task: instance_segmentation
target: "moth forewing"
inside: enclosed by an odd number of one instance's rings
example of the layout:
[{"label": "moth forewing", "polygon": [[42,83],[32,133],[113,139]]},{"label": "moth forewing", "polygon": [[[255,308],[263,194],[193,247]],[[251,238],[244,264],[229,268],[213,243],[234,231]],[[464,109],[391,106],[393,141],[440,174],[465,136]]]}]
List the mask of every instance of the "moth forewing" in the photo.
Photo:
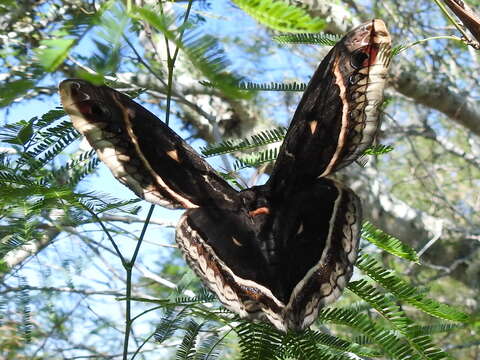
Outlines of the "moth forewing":
[{"label": "moth forewing", "polygon": [[169,208],[195,208],[200,206],[213,205],[220,207],[238,207],[237,191],[228,185],[189,145],[152,113],[128,97],[106,86],[96,86],[80,79],[69,79],[60,83],[60,93],[63,106],[71,118],[75,128],[86,137],[92,147],[96,150],[99,157],[110,169],[115,177],[142,198],[150,202]]}]

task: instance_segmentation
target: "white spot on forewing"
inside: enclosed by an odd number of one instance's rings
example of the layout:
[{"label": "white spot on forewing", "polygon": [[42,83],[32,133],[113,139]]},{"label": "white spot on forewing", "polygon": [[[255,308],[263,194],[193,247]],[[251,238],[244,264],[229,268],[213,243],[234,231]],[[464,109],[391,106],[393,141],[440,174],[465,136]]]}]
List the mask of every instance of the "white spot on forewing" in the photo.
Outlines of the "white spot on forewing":
[{"label": "white spot on forewing", "polygon": [[166,151],[166,154],[171,158],[177,162],[181,161],[179,159],[178,152],[175,150],[169,150],[171,151]]},{"label": "white spot on forewing", "polygon": [[125,154],[117,154],[117,157],[119,161],[123,162],[127,162],[131,160],[131,157],[129,155]]},{"label": "white spot on forewing", "polygon": [[234,244],[240,247],[244,245],[234,237],[232,237],[232,240]]},{"label": "white spot on forewing", "polygon": [[298,235],[302,233],[304,229],[303,223],[300,223],[299,227],[297,231],[296,235]]}]

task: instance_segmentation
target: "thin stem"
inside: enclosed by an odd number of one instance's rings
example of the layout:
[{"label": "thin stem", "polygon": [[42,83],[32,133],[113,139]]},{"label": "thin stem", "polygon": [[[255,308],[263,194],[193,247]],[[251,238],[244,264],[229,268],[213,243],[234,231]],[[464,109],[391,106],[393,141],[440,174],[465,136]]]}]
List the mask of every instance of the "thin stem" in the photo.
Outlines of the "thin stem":
[{"label": "thin stem", "polygon": [[123,38],[125,41],[129,46],[134,53],[136,57],[137,60],[158,80],[163,84],[165,85],[165,83],[164,79],[153,70],[143,59],[138,52],[134,46],[124,34]]},{"label": "thin stem", "polygon": [[211,348],[204,358],[205,360],[209,360],[208,359],[213,352],[213,351],[226,337],[228,335],[233,331],[233,328],[231,328],[227,331],[226,331],[224,335],[218,339],[215,343]]},{"label": "thin stem", "polygon": [[[175,64],[179,51],[180,46],[176,46],[173,56],[171,56],[168,37],[165,34],[165,41],[167,53],[167,65],[168,69],[167,90],[167,94],[166,113],[165,122],[167,126],[169,126],[170,114],[171,102],[173,82],[173,73]],[[182,26],[188,19],[190,12],[192,4],[192,0],[190,0],[188,3],[184,18]],[[179,37],[178,43],[180,44],[182,40],[184,34],[184,30],[182,30]],[[163,6],[161,6],[161,12],[163,15]]]},{"label": "thin stem", "polygon": [[[193,1],[191,0],[188,3],[184,18],[184,20],[183,24],[185,24],[189,16]],[[172,57],[173,62],[175,62],[179,52],[179,47],[177,46],[175,50],[173,58]],[[185,28],[184,27],[180,34],[179,39],[179,44],[182,41],[185,30]]]},{"label": "thin stem", "polygon": [[160,309],[164,307],[163,305],[159,305],[161,306],[156,306],[146,310],[140,313],[131,319],[132,324],[135,320],[149,312]]},{"label": "thin stem", "polygon": [[401,48],[398,52],[401,52],[405,50],[420,44],[426,42],[433,40],[445,39],[458,41],[463,43],[462,39],[456,36],[450,35],[441,35],[439,36],[434,36],[419,40],[413,42]]},{"label": "thin stem", "polygon": [[167,90],[167,94],[166,113],[165,122],[168,127],[169,125],[170,115],[171,99],[172,95],[173,77],[173,72],[174,64],[169,55],[168,60],[168,69]]},{"label": "thin stem", "polygon": [[457,29],[464,37],[467,40],[471,38],[469,36],[465,31],[451,15],[444,5],[440,0],[434,0],[434,1],[448,19]]},{"label": "thin stem", "polygon": [[127,360],[129,339],[133,321],[131,317],[131,306],[132,276],[132,271],[141,245],[153,212],[155,205],[151,205],[139,238],[133,255],[130,261],[123,264],[126,271],[126,316],[125,314],[126,320],[125,331],[124,346],[123,359]]},{"label": "thin stem", "polygon": [[128,348],[129,340],[131,325],[132,325],[131,318],[131,302],[130,298],[131,292],[132,267],[129,267],[130,263],[125,264],[126,270],[126,319],[125,330],[123,354],[123,360],[128,360],[127,355],[128,357]]},{"label": "thin stem", "polygon": [[147,337],[137,349],[133,354],[131,360],[133,360],[140,351],[145,344],[155,335],[155,331]]},{"label": "thin stem", "polygon": [[85,206],[84,207],[100,225],[102,229],[107,236],[111,243],[114,248],[117,255],[121,260],[122,265],[125,265],[126,261],[120,250],[107,229],[99,217],[92,210]]},{"label": "thin stem", "polygon": [[134,265],[142,242],[144,238],[145,234],[155,207],[156,206],[152,204],[147,215],[142,231],[138,240],[134,253],[130,262],[131,268]]}]

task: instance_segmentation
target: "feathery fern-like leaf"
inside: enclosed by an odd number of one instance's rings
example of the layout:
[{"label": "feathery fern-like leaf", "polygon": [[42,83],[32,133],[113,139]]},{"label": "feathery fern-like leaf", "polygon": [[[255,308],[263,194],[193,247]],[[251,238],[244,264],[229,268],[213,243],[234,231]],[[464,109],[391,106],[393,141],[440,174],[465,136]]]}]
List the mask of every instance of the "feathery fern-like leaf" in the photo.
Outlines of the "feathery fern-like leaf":
[{"label": "feathery fern-like leaf", "polygon": [[19,294],[18,301],[19,313],[23,314],[22,315],[22,319],[20,327],[20,330],[26,343],[30,343],[32,338],[32,330],[33,326],[31,321],[30,308],[31,298],[28,289],[28,284],[25,278],[21,276],[19,285],[21,289]]},{"label": "feathery fern-like leaf", "polygon": [[238,180],[239,178],[237,177],[235,172],[228,172],[228,173],[217,171],[218,174],[225,180],[231,183],[235,186],[240,190],[242,190],[246,188],[246,186],[242,185]]},{"label": "feathery fern-like leaf", "polygon": [[254,359],[271,360],[280,358],[279,349],[281,349],[282,345],[283,334],[271,326],[267,324],[260,323],[258,324],[246,321],[242,321],[234,330],[237,334],[239,338],[239,344],[241,351],[241,359],[248,360]]},{"label": "feathery fern-like leaf", "polygon": [[359,356],[372,357],[380,356],[380,353],[354,343],[329,334],[324,332],[308,330],[298,333],[289,332],[285,335],[286,339],[285,343],[286,353],[290,355],[294,358],[303,359],[322,359],[327,358],[328,355],[324,348],[333,349],[340,353],[352,353]]},{"label": "feathery fern-like leaf", "polygon": [[265,150],[253,154],[247,157],[247,156],[244,157],[235,161],[234,166],[234,170],[237,171],[249,167],[257,167],[262,164],[267,162],[271,162],[276,160],[278,155],[279,147]]},{"label": "feathery fern-like leaf", "polygon": [[409,319],[402,309],[395,303],[382,294],[364,279],[362,279],[355,281],[350,281],[347,287],[348,289],[368,303],[390,322],[399,331],[404,334],[407,334],[409,329],[413,322]]},{"label": "feathery fern-like leaf", "polygon": [[[238,89],[248,91],[288,91],[301,92],[305,90],[308,85],[305,83],[299,83],[295,82],[291,83],[278,83],[274,82],[266,83],[259,83],[247,82],[243,81],[235,85]],[[212,88],[216,88],[218,86],[213,83],[205,81],[200,81],[200,84],[206,87]]]},{"label": "feathery fern-like leaf", "polygon": [[70,200],[72,204],[76,204],[78,206],[83,206],[98,215],[102,213],[107,211],[116,210],[124,212],[131,214],[137,214],[140,209],[140,206],[134,205],[140,201],[140,199],[120,200],[113,197],[107,194],[103,194],[98,192],[89,192],[85,193],[74,194]]},{"label": "feathery fern-like leaf", "polygon": [[161,344],[166,340],[173,336],[174,332],[179,328],[184,319],[185,313],[181,312],[180,313],[176,312],[173,308],[165,308],[165,313],[160,322],[157,326],[155,331],[154,336],[156,342]]},{"label": "feathery fern-like leaf", "polygon": [[178,348],[176,354],[176,360],[193,360],[196,352],[196,348],[197,338],[202,325],[198,323],[191,319],[186,322],[184,326],[185,330],[184,336],[181,343]]},{"label": "feathery fern-like leaf", "polygon": [[96,151],[93,149],[75,155],[74,158],[66,162],[66,164],[58,168],[53,170],[45,176],[41,177],[39,180],[40,183],[46,185],[58,178],[63,178],[65,183],[69,183],[73,188],[85,177],[90,174],[93,173],[101,161],[96,156]]},{"label": "feathery fern-like leaf", "polygon": [[301,33],[297,34],[287,34],[277,35],[272,38],[280,44],[308,44],[326,46],[334,46],[342,37],[338,35],[319,33],[315,34],[307,33]]},{"label": "feathery fern-like leaf", "polygon": [[460,328],[466,326],[462,324],[448,323],[437,323],[439,324],[423,325],[413,325],[409,331],[412,336],[429,335],[440,333],[447,333]]},{"label": "feathery fern-like leaf", "polygon": [[211,333],[207,338],[203,339],[199,339],[199,343],[197,349],[194,359],[197,360],[214,360],[219,358],[221,354],[220,353],[222,342],[224,338],[215,333]]},{"label": "feathery fern-like leaf", "polygon": [[[393,325],[396,330],[403,334],[406,340],[415,351],[422,357],[430,359],[437,359],[449,358],[447,354],[433,344],[432,339],[425,334],[418,335],[414,336],[412,332],[413,326],[413,322],[398,305],[388,299],[387,297],[365,281],[365,279],[351,282],[347,285],[348,289],[366,301]],[[419,339],[420,335],[423,338]]]},{"label": "feathery fern-like leaf", "polygon": [[378,145],[371,146],[364,151],[363,154],[366,155],[372,155],[376,156],[385,154],[390,152],[393,151],[394,148],[393,147],[389,145],[377,144]]},{"label": "feathery fern-like leaf", "polygon": [[387,330],[378,324],[369,319],[367,315],[356,312],[352,310],[337,308],[328,308],[320,311],[319,316],[319,321],[331,322],[348,326],[357,330],[372,339],[374,343],[380,345],[384,352],[395,359],[420,359],[420,358],[411,347],[409,343],[393,332]]},{"label": "feathery fern-like leaf", "polygon": [[390,56],[393,57],[404,51],[410,47],[408,44],[400,44],[402,45],[398,45],[391,48],[390,52]]},{"label": "feathery fern-like leaf", "polygon": [[306,90],[307,84],[305,83],[299,83],[295,82],[291,83],[274,83],[276,82],[264,83],[243,82],[238,84],[238,88],[245,90],[268,91],[285,91],[302,92]]},{"label": "feathery fern-like leaf", "polygon": [[356,266],[357,267],[400,300],[413,306],[430,315],[447,320],[459,322],[466,322],[470,319],[467,314],[457,309],[428,298],[425,294],[420,292],[414,287],[410,285],[400,278],[392,271],[381,266],[377,260],[367,254],[363,254],[357,261]]},{"label": "feathery fern-like leaf", "polygon": [[418,255],[416,251],[393,236],[387,234],[373,225],[367,221],[363,224],[362,228],[361,237],[366,240],[380,248],[398,257],[402,258],[418,263],[419,259]]},{"label": "feathery fern-like leaf", "polygon": [[209,303],[213,302],[217,300],[217,298],[214,294],[207,290],[204,290],[203,292],[192,297],[182,296],[176,297],[174,300],[175,303],[181,305],[191,305],[198,304]]},{"label": "feathery fern-like leaf", "polygon": [[239,141],[231,140],[226,140],[220,143],[209,145],[200,149],[201,153],[206,157],[216,156],[219,155],[238,151],[242,151],[256,147],[264,146],[273,143],[283,141],[285,135],[287,130],[285,127],[280,127],[274,129],[266,130]]}]

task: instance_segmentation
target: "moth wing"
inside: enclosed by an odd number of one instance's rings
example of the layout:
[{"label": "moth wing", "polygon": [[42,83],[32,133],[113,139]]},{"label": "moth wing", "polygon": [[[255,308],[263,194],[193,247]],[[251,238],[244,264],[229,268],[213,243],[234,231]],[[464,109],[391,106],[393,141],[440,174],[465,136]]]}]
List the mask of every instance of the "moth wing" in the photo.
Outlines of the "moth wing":
[{"label": "moth wing", "polygon": [[[313,185],[296,189],[287,200],[279,203],[267,201],[265,188],[259,187],[242,192],[240,196],[251,201],[242,213],[216,209],[202,208],[187,210],[177,227],[177,242],[187,261],[197,274],[228,308],[247,318],[268,320],[280,330],[302,329],[310,325],[317,316],[318,310],[339,297],[352,273],[357,254],[361,220],[361,206],[359,200],[351,190],[329,179],[317,179]],[[258,203],[263,204],[256,208]]]},{"label": "moth wing", "polygon": [[85,135],[91,146],[96,150],[99,157],[110,169],[116,178],[142,198],[150,202],[171,208],[195,208],[201,206],[212,206],[227,207],[236,205],[238,200],[237,191],[230,186],[183,140],[157,117],[125,95],[106,86],[96,86],[82,80],[73,79],[63,81],[60,85],[61,100],[65,110],[70,116],[74,126],[81,134]]},{"label": "moth wing", "polygon": [[382,20],[373,20],[358,27],[347,33],[343,39],[336,44],[322,61],[310,81],[297,108],[288,130],[270,179],[270,183],[274,188],[283,189],[284,185],[293,183],[291,179],[299,178],[311,180],[320,176],[326,176],[356,160],[373,141],[378,127],[379,119],[379,107],[383,100],[383,90],[389,62],[390,36]]}]

